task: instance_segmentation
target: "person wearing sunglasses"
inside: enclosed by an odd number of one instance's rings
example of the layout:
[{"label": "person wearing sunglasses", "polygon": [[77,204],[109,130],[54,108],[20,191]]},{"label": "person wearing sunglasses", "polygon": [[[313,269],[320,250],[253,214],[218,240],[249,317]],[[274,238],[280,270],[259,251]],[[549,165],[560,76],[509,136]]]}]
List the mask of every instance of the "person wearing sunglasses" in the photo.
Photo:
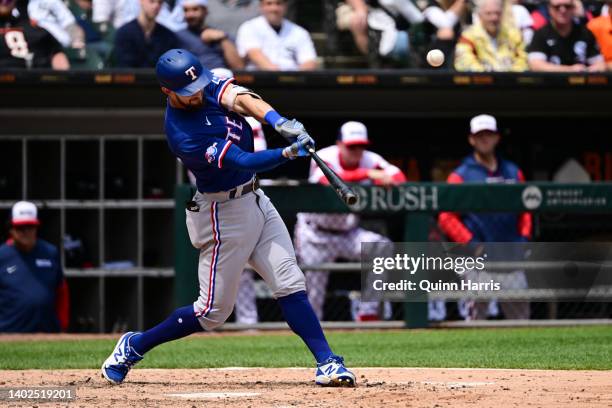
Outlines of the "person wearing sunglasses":
[{"label": "person wearing sunglasses", "polygon": [[25,201],[20,201],[13,205],[8,225],[10,239],[0,247],[0,332],[59,332],[68,328],[69,318],[69,294],[57,247],[46,241],[38,238],[39,221],[35,204]]},{"label": "person wearing sunglasses", "polygon": [[576,22],[574,18],[575,14],[575,2],[571,0],[548,0],[548,10],[550,14],[550,22],[535,32],[534,37],[528,49],[528,61],[531,70],[536,71],[565,72],[595,72],[605,70],[605,62],[600,52],[594,36],[584,25]]}]

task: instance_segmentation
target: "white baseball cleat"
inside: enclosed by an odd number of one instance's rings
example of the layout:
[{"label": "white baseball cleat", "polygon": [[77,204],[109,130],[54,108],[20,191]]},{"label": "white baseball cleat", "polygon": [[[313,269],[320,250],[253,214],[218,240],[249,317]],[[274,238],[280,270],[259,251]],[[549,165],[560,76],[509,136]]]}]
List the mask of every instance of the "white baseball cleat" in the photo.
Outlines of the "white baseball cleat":
[{"label": "white baseball cleat", "polygon": [[111,354],[104,362],[101,368],[102,375],[110,382],[117,385],[122,383],[132,366],[144,358],[134,351],[134,350],[129,344],[129,340],[135,335],[141,333],[133,332],[127,332],[120,338]]},{"label": "white baseball cleat", "polygon": [[355,387],[356,379],[354,374],[344,366],[344,361],[341,356],[333,355],[323,362],[318,364],[317,365],[315,384],[323,386],[348,387]]}]

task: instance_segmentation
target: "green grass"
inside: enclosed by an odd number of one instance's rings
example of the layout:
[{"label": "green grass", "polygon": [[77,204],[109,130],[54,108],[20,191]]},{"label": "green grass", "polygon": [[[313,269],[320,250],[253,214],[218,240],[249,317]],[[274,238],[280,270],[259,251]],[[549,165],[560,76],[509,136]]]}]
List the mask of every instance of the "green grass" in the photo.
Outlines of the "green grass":
[{"label": "green grass", "polygon": [[[560,369],[612,369],[612,327],[608,326],[590,327],[498,329],[469,329],[402,331],[331,332],[328,337],[334,350],[345,357],[347,364],[352,367],[376,366],[403,367],[462,367]],[[260,335],[256,336],[217,336],[189,338],[165,344],[151,351],[138,367],[149,368],[190,368],[242,366],[286,367],[295,366],[312,367],[313,359],[301,341],[294,335]],[[49,341],[28,341],[0,342],[0,369],[43,369],[98,368],[114,346],[115,340],[74,340],[66,341],[53,340]]]}]

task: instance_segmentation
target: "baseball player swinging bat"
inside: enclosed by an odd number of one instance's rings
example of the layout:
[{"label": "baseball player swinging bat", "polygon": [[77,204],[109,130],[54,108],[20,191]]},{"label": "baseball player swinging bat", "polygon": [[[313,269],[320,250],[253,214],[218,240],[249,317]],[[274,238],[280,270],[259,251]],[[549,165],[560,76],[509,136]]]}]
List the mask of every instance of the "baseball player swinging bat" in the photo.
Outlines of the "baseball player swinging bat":
[{"label": "baseball player swinging bat", "polygon": [[327,178],[337,194],[345,204],[350,205],[355,205],[358,201],[358,197],[350,187],[340,179],[340,177],[318,156],[313,147],[309,146],[308,145],[307,150],[309,154]]}]

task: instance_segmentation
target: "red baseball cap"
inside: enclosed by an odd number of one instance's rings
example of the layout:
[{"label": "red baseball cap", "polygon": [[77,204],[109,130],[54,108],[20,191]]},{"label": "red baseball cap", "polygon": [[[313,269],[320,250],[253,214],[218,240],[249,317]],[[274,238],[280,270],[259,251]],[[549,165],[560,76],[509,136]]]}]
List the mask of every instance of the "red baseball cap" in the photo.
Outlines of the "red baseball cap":
[{"label": "red baseball cap", "polygon": [[350,121],[343,124],[340,130],[339,140],[343,143],[348,146],[355,145],[369,145],[370,143],[366,126],[363,123],[355,121]]},{"label": "red baseball cap", "polygon": [[39,225],[40,223],[37,216],[37,209],[36,205],[30,202],[24,201],[20,201],[13,205],[12,210],[11,224],[14,226],[27,225]]}]

